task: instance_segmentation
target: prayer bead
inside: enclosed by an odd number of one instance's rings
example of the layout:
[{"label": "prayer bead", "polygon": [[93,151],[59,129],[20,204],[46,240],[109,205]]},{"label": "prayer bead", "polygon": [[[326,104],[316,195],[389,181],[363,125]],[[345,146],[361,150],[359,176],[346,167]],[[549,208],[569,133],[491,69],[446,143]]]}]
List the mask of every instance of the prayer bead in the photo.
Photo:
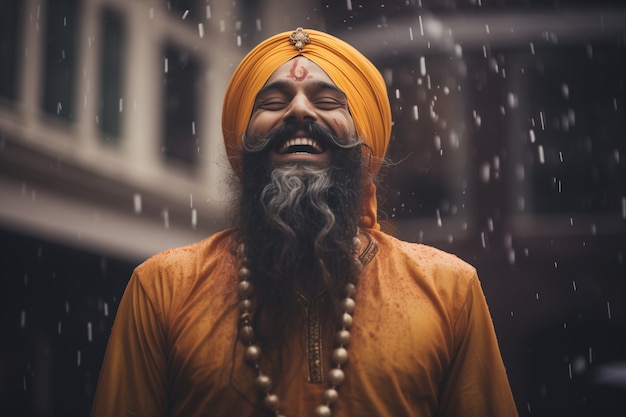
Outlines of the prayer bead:
[{"label": "prayer bead", "polygon": [[348,346],[350,344],[351,336],[349,331],[344,329],[337,331],[336,340],[336,342],[340,345],[344,347]]},{"label": "prayer bead", "polygon": [[333,404],[338,400],[339,396],[337,390],[333,388],[329,388],[324,392],[323,396],[323,400],[329,404]]},{"label": "prayer bead", "polygon": [[278,409],[279,405],[279,399],[277,395],[273,394],[268,394],[264,399],[264,403],[265,407],[272,411],[276,411]]},{"label": "prayer bead", "polygon": [[263,374],[259,374],[256,379],[255,381],[255,385],[258,390],[264,393],[268,393],[271,387],[272,383],[271,378],[268,376]]},{"label": "prayer bead", "polygon": [[240,331],[240,339],[245,343],[250,343],[253,341],[254,337],[254,331],[252,327],[253,326],[246,325],[248,326],[243,326]]},{"label": "prayer bead", "polygon": [[247,267],[243,266],[239,269],[239,271],[238,275],[240,280],[246,280],[250,278],[251,272]]},{"label": "prayer bead", "polygon": [[338,365],[342,365],[346,363],[348,359],[348,353],[346,349],[342,347],[341,347],[334,349],[332,353],[332,359],[334,363]]},{"label": "prayer bead", "polygon": [[255,345],[251,345],[247,347],[246,346],[245,355],[245,359],[250,362],[254,363],[259,359],[261,351],[259,346]]},{"label": "prayer bead", "polygon": [[250,281],[244,280],[239,282],[238,289],[240,297],[245,298],[249,298],[253,291],[253,285]]},{"label": "prayer bead", "polygon": [[356,295],[356,288],[354,284],[350,283],[349,282],[346,286],[346,296],[354,299]]},{"label": "prayer bead", "polygon": [[349,297],[347,297],[342,300],[341,305],[344,311],[350,314],[353,314],[355,307],[355,300]]},{"label": "prayer bead", "polygon": [[325,405],[320,405],[315,409],[314,416],[317,417],[329,417],[333,414],[332,413],[329,407]]},{"label": "prayer bead", "polygon": [[341,325],[346,329],[350,329],[353,323],[353,319],[351,315],[348,313],[344,313],[342,314]]},{"label": "prayer bead", "polygon": [[242,299],[239,304],[239,308],[240,312],[250,312],[251,308],[252,308],[252,304],[251,300],[247,299]]},{"label": "prayer bead", "polygon": [[329,371],[328,377],[329,381],[333,386],[337,386],[342,384],[343,383],[345,379],[345,375],[342,369],[334,368]]}]

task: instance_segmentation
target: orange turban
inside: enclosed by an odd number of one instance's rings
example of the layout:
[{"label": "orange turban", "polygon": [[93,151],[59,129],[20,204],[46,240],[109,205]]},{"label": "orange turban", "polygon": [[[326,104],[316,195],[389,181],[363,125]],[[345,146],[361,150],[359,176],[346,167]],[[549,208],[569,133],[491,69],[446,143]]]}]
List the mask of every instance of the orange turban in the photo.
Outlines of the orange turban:
[{"label": "orange turban", "polygon": [[[316,30],[304,29],[310,40],[300,51],[290,41],[291,32],[284,32],[268,38],[250,51],[235,70],[226,90],[222,113],[222,127],[226,150],[230,163],[236,173],[240,173],[240,153],[242,149],[242,137],[246,130],[250,119],[256,95],[276,69],[296,56],[304,56],[322,68],[330,78],[347,96],[348,107],[360,139],[371,149],[374,158],[370,165],[370,171],[375,174],[380,167],[380,162],[386,153],[391,133],[391,111],[385,83],[378,69],[364,56],[352,46],[333,36]],[[371,183],[369,190],[368,207],[364,207],[365,214],[368,218],[362,226],[377,227],[376,216],[375,188]]]}]

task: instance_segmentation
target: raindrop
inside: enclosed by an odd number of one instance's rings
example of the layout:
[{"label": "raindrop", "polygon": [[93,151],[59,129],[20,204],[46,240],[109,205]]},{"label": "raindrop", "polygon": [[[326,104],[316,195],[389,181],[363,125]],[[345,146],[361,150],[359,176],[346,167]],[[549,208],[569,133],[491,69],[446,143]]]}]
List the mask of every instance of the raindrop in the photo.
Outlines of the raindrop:
[{"label": "raindrop", "polygon": [[210,5],[207,5],[206,8],[206,18],[209,19],[211,18],[211,9]]},{"label": "raindrop", "polygon": [[569,87],[567,84],[563,83],[561,86],[561,91],[564,98],[568,99],[569,97]]},{"label": "raindrop", "polygon": [[197,211],[194,207],[191,211],[191,225],[193,229],[195,229],[197,225]]},{"label": "raindrop", "polygon": [[480,115],[478,115],[477,110],[476,112],[474,109],[473,114],[475,121],[476,126],[481,126],[482,122]]},{"label": "raindrop", "polygon": [[185,10],[182,17],[182,20],[185,20],[189,13],[189,10]]},{"label": "raindrop", "polygon": [[438,227],[442,227],[442,221],[440,211],[439,209],[436,209],[436,219],[437,225]]},{"label": "raindrop", "polygon": [[454,52],[457,57],[461,57],[463,53],[462,46],[459,44],[455,44],[454,48]]},{"label": "raindrop", "polygon": [[348,11],[351,11],[352,9],[352,1],[350,0],[346,0],[346,6]]},{"label": "raindrop", "polygon": [[198,26],[199,37],[202,38],[204,37],[204,27],[203,23],[199,23]]},{"label": "raindrop", "polygon": [[25,328],[26,324],[26,311],[24,310],[21,311],[20,320],[20,326],[21,328]]},{"label": "raindrop", "polygon": [[572,283],[573,287],[573,291],[576,292],[577,290],[576,281],[573,281]]},{"label": "raindrop", "polygon": [[419,61],[420,67],[420,74],[423,76],[425,76],[427,71],[426,70],[425,58],[426,57],[422,56]]},{"label": "raindrop", "polygon": [[533,129],[530,129],[529,131],[529,135],[530,141],[531,143],[535,143],[536,139],[535,133]]},{"label": "raindrop", "polygon": [[539,163],[542,164],[546,163],[545,162],[544,150],[542,145],[539,145],[537,150],[538,152]]},{"label": "raindrop", "polygon": [[418,119],[419,121],[419,116],[418,107],[419,106],[415,105],[413,107],[413,119],[417,121]]},{"label": "raindrop", "polygon": [[482,181],[486,183],[489,182],[490,178],[490,166],[488,162],[486,162],[482,164],[482,165],[479,172],[479,176]]},{"label": "raindrop", "polygon": [[169,212],[166,208],[162,210],[162,215],[164,223],[164,227],[165,229],[169,229],[170,226],[169,221]]},{"label": "raindrop", "polygon": [[60,320],[58,321],[57,330],[59,335],[61,334],[62,330],[62,323]]},{"label": "raindrop", "polygon": [[542,111],[539,112],[540,117],[541,127],[542,130],[545,130],[545,122],[544,115]]},{"label": "raindrop", "polygon": [[508,261],[510,265],[511,265],[515,264],[516,256],[514,249],[510,249],[508,252]]},{"label": "raindrop", "polygon": [[78,350],[77,353],[77,367],[80,367],[81,365],[81,350]]},{"label": "raindrop", "polygon": [[507,101],[509,108],[517,108],[518,104],[518,99],[516,95],[510,92],[507,96]]},{"label": "raindrop", "polygon": [[123,98],[120,98],[119,100],[118,107],[119,113],[122,113],[123,111]]},{"label": "raindrop", "polygon": [[107,317],[109,316],[108,305],[108,303],[104,303],[103,307],[104,311],[104,316]]},{"label": "raindrop", "polygon": [[625,219],[626,219],[626,197],[622,197],[621,200],[621,210],[622,218]]},{"label": "raindrop", "polygon": [[87,324],[87,338],[89,342],[92,342],[93,338],[92,329],[92,324],[93,323],[89,322]]},{"label": "raindrop", "polygon": [[167,73],[168,73],[168,58],[165,58],[164,61],[164,72]]},{"label": "raindrop", "polygon": [[196,132],[195,121],[192,121],[192,135],[194,135],[195,137]]},{"label": "raindrop", "polygon": [[133,197],[133,201],[134,211],[137,215],[138,214],[142,212],[142,199],[140,194],[139,193],[135,193]]},{"label": "raindrop", "polygon": [[611,310],[610,303],[608,300],[606,304],[607,306],[607,310],[608,318],[611,319]]},{"label": "raindrop", "polygon": [[62,109],[62,105],[59,101],[57,104],[57,110],[56,108],[57,115],[60,114],[60,113]]},{"label": "raindrop", "polygon": [[423,25],[422,16],[418,16],[419,28],[420,26],[420,32],[421,36],[424,36],[424,29]]}]

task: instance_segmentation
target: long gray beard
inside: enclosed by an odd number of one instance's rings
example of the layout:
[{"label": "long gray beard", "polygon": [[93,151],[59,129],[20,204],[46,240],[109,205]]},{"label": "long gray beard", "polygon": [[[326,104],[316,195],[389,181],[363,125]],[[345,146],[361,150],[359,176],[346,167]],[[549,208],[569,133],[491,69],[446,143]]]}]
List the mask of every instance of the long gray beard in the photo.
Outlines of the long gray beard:
[{"label": "long gray beard", "polygon": [[319,246],[336,223],[336,218],[327,201],[330,188],[334,185],[329,169],[312,167],[307,165],[289,165],[272,170],[271,182],[265,186],[261,194],[261,201],[268,221],[274,223],[277,229],[282,231],[285,236],[285,251],[289,250],[297,239],[310,239],[314,236],[313,245],[314,252],[318,252]]},{"label": "long gray beard", "polygon": [[[256,322],[262,338],[261,343],[271,346],[280,343],[289,318],[295,316],[289,309],[299,307],[293,303],[294,291],[302,291],[311,297],[325,290],[328,295],[330,313],[338,309],[336,304],[343,295],[345,283],[357,281],[358,269],[354,261],[354,246],[353,239],[357,232],[361,202],[363,162],[360,148],[335,151],[329,168],[321,169],[304,164],[287,165],[277,168],[271,167],[267,159],[256,155],[243,155],[244,168],[238,227],[238,240],[245,243],[248,261],[252,274],[251,280],[255,285]],[[266,326],[258,322],[259,317],[264,317],[263,322],[272,324]]]}]

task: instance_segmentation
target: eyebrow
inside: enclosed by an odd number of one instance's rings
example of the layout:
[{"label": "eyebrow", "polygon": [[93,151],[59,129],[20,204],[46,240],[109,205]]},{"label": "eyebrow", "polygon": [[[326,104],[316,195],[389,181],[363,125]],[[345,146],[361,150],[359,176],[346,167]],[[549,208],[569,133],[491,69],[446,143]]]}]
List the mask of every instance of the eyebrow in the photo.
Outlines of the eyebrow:
[{"label": "eyebrow", "polygon": [[[293,88],[293,83],[283,80],[278,80],[266,85],[260,89],[255,98],[255,102],[258,97],[267,92],[273,90],[287,90]],[[306,88],[321,90],[326,89],[332,90],[340,94],[344,97],[346,97],[345,93],[335,85],[324,81],[315,81],[308,84]]]}]

